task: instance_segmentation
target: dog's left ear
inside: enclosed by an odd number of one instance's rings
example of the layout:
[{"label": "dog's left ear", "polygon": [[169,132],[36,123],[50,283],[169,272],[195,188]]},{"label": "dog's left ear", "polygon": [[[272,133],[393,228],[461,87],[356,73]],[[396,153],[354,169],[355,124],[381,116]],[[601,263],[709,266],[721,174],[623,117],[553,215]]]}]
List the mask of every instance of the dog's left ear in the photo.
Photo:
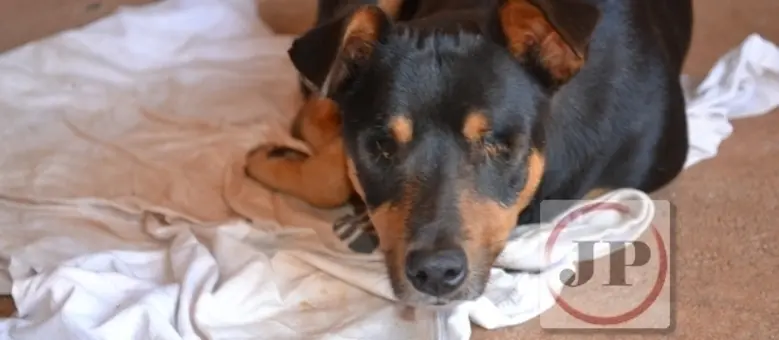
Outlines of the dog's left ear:
[{"label": "dog's left ear", "polygon": [[506,46],[517,59],[524,62],[535,62],[542,68],[557,82],[564,82],[577,73],[587,59],[589,43],[593,33],[600,19],[601,13],[597,8],[578,0],[498,0],[490,29],[499,42]]},{"label": "dog's left ear", "polygon": [[343,84],[350,76],[366,67],[373,53],[375,47],[386,35],[391,25],[390,17],[377,5],[361,5],[347,8],[331,20],[311,29],[303,35],[295,40],[288,52],[289,57],[299,73],[313,89],[327,96],[340,89]]}]

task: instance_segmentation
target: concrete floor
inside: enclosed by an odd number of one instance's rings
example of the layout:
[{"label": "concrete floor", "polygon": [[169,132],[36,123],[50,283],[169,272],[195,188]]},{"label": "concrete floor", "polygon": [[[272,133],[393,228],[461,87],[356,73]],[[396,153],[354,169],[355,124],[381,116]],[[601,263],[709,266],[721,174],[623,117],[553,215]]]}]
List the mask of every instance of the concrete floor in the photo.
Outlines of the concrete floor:
[{"label": "concrete floor", "polygon": [[[750,340],[779,339],[779,293],[777,289],[775,272],[779,266],[779,250],[772,245],[779,237],[779,229],[773,224],[779,217],[779,162],[775,159],[779,153],[779,111],[765,116],[736,121],[734,135],[724,142],[717,157],[699,164],[686,171],[675,183],[654,197],[673,200],[677,208],[675,248],[673,254],[676,267],[674,286],[675,292],[676,326],[673,332],[663,335],[586,332],[550,333],[540,328],[538,320],[532,320],[521,326],[493,331],[475,329],[473,338],[482,340],[519,339],[708,339]],[[696,24],[693,46],[685,72],[701,78],[721,55],[738,44],[750,33],[757,32],[779,44],[779,0],[695,0]],[[259,0],[262,5],[262,16],[281,31],[296,32],[310,23],[313,0]],[[12,310],[12,302],[0,300],[0,317]],[[301,12],[308,13],[304,19],[288,20]],[[599,302],[598,296],[587,296],[595,303]]]}]

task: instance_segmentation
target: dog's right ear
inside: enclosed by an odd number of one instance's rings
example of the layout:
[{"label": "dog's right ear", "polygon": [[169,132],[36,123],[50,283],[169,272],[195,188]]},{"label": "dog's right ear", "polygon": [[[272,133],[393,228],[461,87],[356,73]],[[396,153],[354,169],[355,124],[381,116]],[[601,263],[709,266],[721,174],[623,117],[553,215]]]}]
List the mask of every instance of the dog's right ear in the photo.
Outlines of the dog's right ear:
[{"label": "dog's right ear", "polygon": [[351,75],[366,66],[372,56],[375,46],[384,39],[392,23],[388,16],[380,7],[373,5],[364,5],[347,10],[332,20],[313,28],[303,35],[295,40],[288,52],[289,57],[301,76],[323,96],[328,96],[338,90]]},{"label": "dog's right ear", "polygon": [[566,82],[582,68],[588,57],[590,42],[602,16],[600,10],[589,2],[580,0],[497,0],[488,29],[497,42],[507,47],[512,54],[519,60],[540,65],[556,83]]}]

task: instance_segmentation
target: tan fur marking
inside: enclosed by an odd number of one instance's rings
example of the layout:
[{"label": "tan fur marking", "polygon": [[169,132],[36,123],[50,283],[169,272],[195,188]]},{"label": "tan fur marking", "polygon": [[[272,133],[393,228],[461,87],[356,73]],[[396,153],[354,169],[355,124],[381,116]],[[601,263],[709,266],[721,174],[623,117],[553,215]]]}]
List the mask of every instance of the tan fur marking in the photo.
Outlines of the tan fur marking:
[{"label": "tan fur marking", "polygon": [[376,12],[368,8],[363,8],[357,10],[352,17],[344,32],[345,32],[342,42],[342,49],[346,57],[354,59],[366,57],[372,52],[372,44],[378,37],[378,25],[379,19]]},{"label": "tan fur marking", "polygon": [[538,150],[532,148],[528,161],[528,168],[527,181],[523,189],[519,194],[516,203],[520,208],[520,210],[524,210],[530,202],[531,202],[539,187],[545,170],[545,156]]},{"label": "tan fur marking", "polygon": [[413,123],[408,117],[404,116],[396,116],[391,119],[389,123],[389,127],[396,142],[403,144],[405,144],[411,141],[413,137]]},{"label": "tan fur marking", "polygon": [[[489,265],[499,253],[503,247],[510,232],[515,226],[518,214],[521,210],[518,205],[502,206],[497,202],[482,197],[470,188],[461,192],[459,199],[459,208],[465,240],[462,245],[469,259],[470,271],[484,270],[483,266]],[[485,249],[489,250],[489,255],[485,258],[484,253]]]},{"label": "tan fur marking", "polygon": [[483,113],[479,112],[472,112],[467,115],[464,122],[462,132],[463,134],[469,141],[474,142],[481,140],[484,135],[489,129],[489,121]]},{"label": "tan fur marking", "polygon": [[[517,216],[528,206],[539,187],[544,170],[545,158],[538,150],[532,150],[528,160],[528,175],[526,183],[522,191],[518,193],[516,200],[512,205],[504,206],[497,202],[480,196],[473,190],[469,188],[464,188],[459,198],[459,208],[466,236],[466,241],[463,246],[470,259],[475,259],[475,261],[469,261],[469,265],[475,266],[471,270],[484,269],[476,267],[490,264],[502,249],[511,231],[516,225]],[[481,258],[484,249],[489,249],[492,258]]]},{"label": "tan fur marking", "polygon": [[362,187],[357,176],[356,168],[351,158],[347,157],[347,165],[348,177],[353,188],[356,193],[365,201],[365,195]]},{"label": "tan fur marking", "polygon": [[329,99],[318,97],[311,97],[303,106],[299,111],[296,120],[299,120],[301,138],[316,152],[340,136],[341,132],[341,117],[336,103]]},{"label": "tan fur marking", "polygon": [[378,6],[388,14],[393,19],[397,18],[404,0],[378,0]]},{"label": "tan fur marking", "polygon": [[538,46],[541,62],[554,78],[559,81],[565,81],[574,75],[584,65],[584,59],[580,58],[546,19],[542,11],[526,0],[508,0],[500,10],[500,15],[503,31],[507,38],[510,51],[521,61],[530,50],[532,46]]},{"label": "tan fur marking", "polygon": [[405,258],[408,247],[406,235],[406,225],[411,207],[411,200],[417,188],[413,183],[407,183],[404,187],[404,196],[399,202],[383,204],[375,209],[369,210],[370,217],[379,239],[379,247],[384,252],[386,265],[387,265],[390,278],[394,285],[406,286],[405,273]]},{"label": "tan fur marking", "polygon": [[405,199],[393,204],[388,203],[371,210],[370,215],[375,228],[379,236],[381,249],[386,251],[390,250],[397,251],[401,253],[405,253],[405,243],[404,239],[405,231],[405,223],[410,210],[410,201]]}]

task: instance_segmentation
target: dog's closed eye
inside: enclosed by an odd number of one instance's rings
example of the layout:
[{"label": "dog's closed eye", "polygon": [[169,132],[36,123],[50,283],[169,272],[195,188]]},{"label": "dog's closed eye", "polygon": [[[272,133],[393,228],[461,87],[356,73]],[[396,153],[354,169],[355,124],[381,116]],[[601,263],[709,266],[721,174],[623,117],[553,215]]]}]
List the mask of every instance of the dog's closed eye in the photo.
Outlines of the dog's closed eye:
[{"label": "dog's closed eye", "polygon": [[511,146],[509,142],[503,139],[497,137],[493,132],[489,132],[483,136],[483,137],[480,141],[480,146],[487,155],[487,156],[492,158],[501,157],[510,157]]},{"label": "dog's closed eye", "polygon": [[374,150],[373,148],[374,154],[378,158],[390,160],[392,156],[392,141],[387,138],[379,138],[374,141],[375,145]]}]

